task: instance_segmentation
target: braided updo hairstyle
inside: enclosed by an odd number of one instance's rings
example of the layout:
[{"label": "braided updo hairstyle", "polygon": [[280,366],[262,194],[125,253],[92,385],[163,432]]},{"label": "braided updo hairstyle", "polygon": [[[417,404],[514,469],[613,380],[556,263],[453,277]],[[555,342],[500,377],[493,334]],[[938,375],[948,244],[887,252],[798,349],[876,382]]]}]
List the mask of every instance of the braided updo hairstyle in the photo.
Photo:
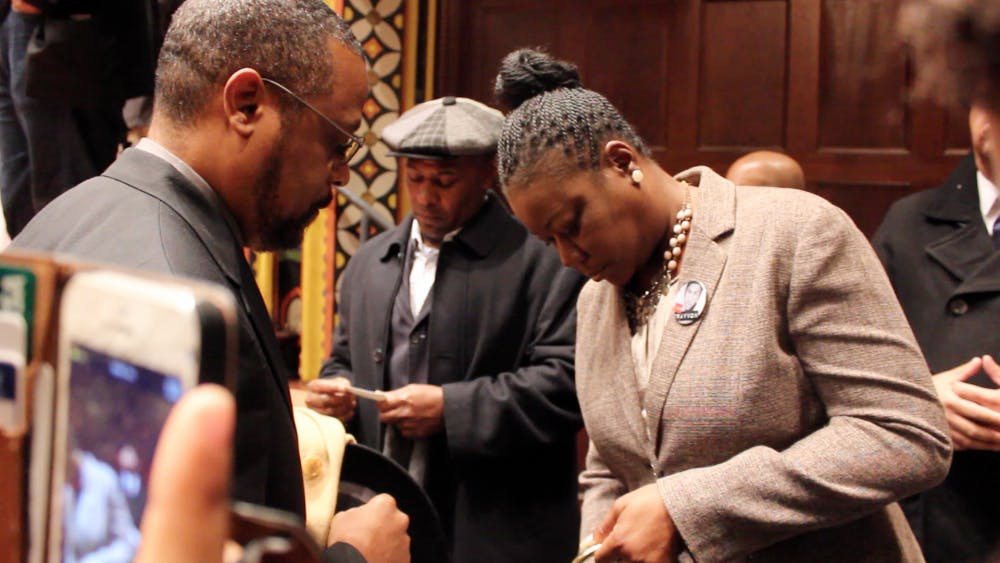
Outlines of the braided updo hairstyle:
[{"label": "braided updo hairstyle", "polygon": [[613,139],[625,141],[645,156],[650,155],[646,145],[620,113],[605,97],[582,86],[576,66],[536,50],[521,49],[510,53],[503,59],[495,84],[495,96],[510,112],[505,121],[498,143],[497,159],[499,180],[504,187],[523,184],[536,176],[540,164],[544,164],[546,174],[567,174],[578,170],[599,169],[603,145]]}]

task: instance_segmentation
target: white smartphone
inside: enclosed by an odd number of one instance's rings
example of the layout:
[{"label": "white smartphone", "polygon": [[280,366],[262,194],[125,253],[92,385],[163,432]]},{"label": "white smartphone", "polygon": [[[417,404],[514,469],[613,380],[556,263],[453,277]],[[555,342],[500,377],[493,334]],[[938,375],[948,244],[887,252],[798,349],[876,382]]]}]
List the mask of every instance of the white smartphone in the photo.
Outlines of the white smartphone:
[{"label": "white smartphone", "polygon": [[205,284],[139,277],[114,271],[91,271],[73,275],[63,291],[60,312],[58,369],[56,379],[56,403],[47,561],[132,561],[141,539],[139,529],[147,493],[150,468],[160,431],[170,410],[185,390],[202,381],[221,381],[232,368],[235,339],[235,304],[230,291]]},{"label": "white smartphone", "polygon": [[26,424],[27,396],[25,374],[28,333],[24,314],[0,310],[0,430],[10,434],[23,432]]}]

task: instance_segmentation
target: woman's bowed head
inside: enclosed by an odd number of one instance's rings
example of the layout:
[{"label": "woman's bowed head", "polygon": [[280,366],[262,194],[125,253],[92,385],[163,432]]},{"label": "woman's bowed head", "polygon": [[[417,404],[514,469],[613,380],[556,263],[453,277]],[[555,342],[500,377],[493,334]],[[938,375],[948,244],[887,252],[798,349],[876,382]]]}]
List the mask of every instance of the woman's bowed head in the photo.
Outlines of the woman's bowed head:
[{"label": "woman's bowed head", "polygon": [[564,264],[578,270],[597,282],[603,280],[641,293],[661,276],[675,217],[686,201],[685,187],[658,166],[642,139],[605,97],[582,86],[576,66],[538,51],[522,49],[505,56],[496,81],[495,93],[499,101],[510,110],[498,143],[498,172],[501,183],[514,212],[533,234],[555,246]]}]

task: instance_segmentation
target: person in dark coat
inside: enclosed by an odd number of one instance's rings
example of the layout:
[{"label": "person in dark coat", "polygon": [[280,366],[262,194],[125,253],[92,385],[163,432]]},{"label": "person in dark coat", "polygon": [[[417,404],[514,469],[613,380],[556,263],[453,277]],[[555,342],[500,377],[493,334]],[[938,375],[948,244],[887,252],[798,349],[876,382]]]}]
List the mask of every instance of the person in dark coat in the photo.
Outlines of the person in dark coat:
[{"label": "person in dark coat", "polygon": [[[158,61],[154,112],[148,137],[126,151],[101,175],[72,188],[43,209],[13,242],[13,247],[55,252],[94,262],[206,280],[231,290],[238,304],[239,362],[235,383],[236,419],[232,496],[239,500],[305,515],[303,482],[286,374],[270,319],[243,252],[244,246],[267,251],[299,243],[304,229],[332,199],[331,186],[345,184],[349,177],[348,162],[362,142],[350,133],[358,127],[368,87],[362,50],[345,22],[323,3],[313,0],[187,0],[174,15]],[[373,518],[342,519],[354,523],[331,530],[330,543],[340,542],[341,561],[399,561],[408,559],[407,519],[390,500],[358,508]]]},{"label": "person in dark coat", "polygon": [[35,213],[66,190],[100,172],[113,161],[126,132],[121,110],[128,97],[152,94],[156,46],[156,3],[150,0],[10,0],[3,3],[11,11],[0,20],[0,197],[10,237],[16,236]]},{"label": "person in dark coat", "polygon": [[[398,157],[413,213],[397,227],[371,240],[351,259],[344,274],[334,348],[318,379],[311,382],[307,405],[349,421],[349,430],[363,443],[380,450],[404,466],[422,484],[438,510],[456,562],[570,561],[576,553],[578,518],[574,437],[582,425],[574,385],[575,298],[585,278],[560,264],[558,254],[528,233],[490,190],[495,181],[493,155],[503,115],[471,99],[449,97],[427,102],[409,110],[383,131],[383,138]],[[378,402],[353,396],[346,385],[386,391]]]},{"label": "person in dark coat", "polygon": [[992,181],[988,150],[995,139],[982,108],[974,107],[970,113],[973,150],[940,187],[905,197],[891,207],[872,242],[885,267],[932,372],[937,392],[946,410],[955,453],[949,475],[941,485],[901,503],[928,562],[985,561],[1000,542],[1000,452],[1000,369],[993,358],[1000,354],[1000,250],[1000,193]]}]

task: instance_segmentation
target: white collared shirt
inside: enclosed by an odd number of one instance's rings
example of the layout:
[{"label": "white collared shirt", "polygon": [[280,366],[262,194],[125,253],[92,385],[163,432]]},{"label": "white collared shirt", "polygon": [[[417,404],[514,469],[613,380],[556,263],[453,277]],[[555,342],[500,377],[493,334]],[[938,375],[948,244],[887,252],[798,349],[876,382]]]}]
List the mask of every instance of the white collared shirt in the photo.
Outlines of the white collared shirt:
[{"label": "white collared shirt", "polygon": [[988,234],[992,236],[994,224],[1000,216],[1000,191],[995,184],[988,179],[982,172],[977,170],[977,185],[979,198],[980,209]]},{"label": "white collared shirt", "polygon": [[421,310],[434,284],[436,277],[436,271],[440,249],[424,244],[417,220],[415,219],[411,223],[410,243],[413,249],[411,269],[409,275],[410,306],[412,315],[415,319]]}]

